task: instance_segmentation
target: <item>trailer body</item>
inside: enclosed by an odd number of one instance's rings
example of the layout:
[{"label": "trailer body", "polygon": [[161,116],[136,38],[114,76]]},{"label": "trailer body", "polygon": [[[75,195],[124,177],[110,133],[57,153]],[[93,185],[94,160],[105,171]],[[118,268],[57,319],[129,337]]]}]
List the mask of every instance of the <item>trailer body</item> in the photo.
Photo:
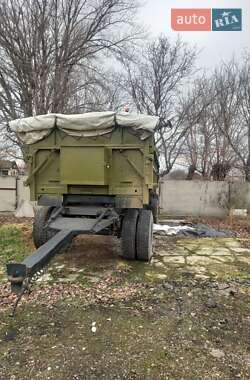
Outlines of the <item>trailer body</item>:
[{"label": "trailer body", "polygon": [[7,272],[13,291],[22,293],[32,277],[36,275],[58,252],[70,244],[73,238],[80,234],[90,234],[113,235],[121,239],[122,257],[126,259],[149,261],[152,256],[153,217],[157,217],[158,204],[157,187],[159,167],[154,144],[153,132],[158,122],[158,118],[142,115],[118,114],[107,112],[79,115],[69,115],[53,114],[15,120],[10,126],[26,144],[26,160],[28,164],[29,174],[26,183],[30,188],[31,200],[36,201],[39,207],[34,218],[33,229],[33,239],[37,250],[20,264],[15,262],[7,264]]},{"label": "trailer body", "polygon": [[29,174],[27,183],[30,187],[31,201],[38,201],[38,205],[51,206],[58,206],[71,203],[81,199],[93,199],[93,204],[102,197],[104,205],[109,199],[116,209],[135,208],[142,208],[150,203],[150,193],[157,189],[157,163],[155,159],[155,151],[153,137],[151,136],[142,141],[138,135],[131,133],[129,128],[117,128],[109,136],[85,137],[78,138],[67,135],[56,129],[51,132],[49,136],[31,145],[27,145],[26,152],[26,157],[29,167]]}]

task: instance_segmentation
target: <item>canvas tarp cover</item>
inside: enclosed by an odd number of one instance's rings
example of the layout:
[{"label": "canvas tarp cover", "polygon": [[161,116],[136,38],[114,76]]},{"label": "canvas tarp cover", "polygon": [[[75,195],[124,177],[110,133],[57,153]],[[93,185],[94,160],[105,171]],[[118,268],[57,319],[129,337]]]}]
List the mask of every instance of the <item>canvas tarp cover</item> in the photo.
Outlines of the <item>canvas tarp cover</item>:
[{"label": "canvas tarp cover", "polygon": [[139,114],[107,112],[94,112],[90,113],[70,115],[58,114],[48,114],[14,120],[9,123],[11,130],[16,133],[25,144],[32,144],[41,140],[51,133],[52,129],[57,128],[69,135],[79,137],[92,137],[111,133],[117,125],[123,127],[129,127],[143,139],[149,137],[154,131],[159,121],[159,117]]}]

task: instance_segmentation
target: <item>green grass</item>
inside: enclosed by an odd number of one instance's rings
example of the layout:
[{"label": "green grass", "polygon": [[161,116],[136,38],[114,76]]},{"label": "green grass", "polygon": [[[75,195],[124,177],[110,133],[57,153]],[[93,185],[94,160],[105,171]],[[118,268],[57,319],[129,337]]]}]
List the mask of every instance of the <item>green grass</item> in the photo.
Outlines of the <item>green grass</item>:
[{"label": "green grass", "polygon": [[4,226],[0,227],[0,265],[3,266],[8,262],[13,261],[21,261],[27,254],[28,249],[22,235],[22,231],[15,226],[7,225],[9,226]]}]

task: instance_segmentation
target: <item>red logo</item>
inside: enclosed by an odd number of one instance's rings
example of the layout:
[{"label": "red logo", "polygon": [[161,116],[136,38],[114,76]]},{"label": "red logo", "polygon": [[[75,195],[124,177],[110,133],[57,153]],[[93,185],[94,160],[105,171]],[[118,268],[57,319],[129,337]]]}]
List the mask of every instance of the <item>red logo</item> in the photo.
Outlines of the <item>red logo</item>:
[{"label": "red logo", "polygon": [[178,31],[211,31],[211,9],[195,9],[197,8],[182,9],[171,9],[171,26],[173,30]]}]

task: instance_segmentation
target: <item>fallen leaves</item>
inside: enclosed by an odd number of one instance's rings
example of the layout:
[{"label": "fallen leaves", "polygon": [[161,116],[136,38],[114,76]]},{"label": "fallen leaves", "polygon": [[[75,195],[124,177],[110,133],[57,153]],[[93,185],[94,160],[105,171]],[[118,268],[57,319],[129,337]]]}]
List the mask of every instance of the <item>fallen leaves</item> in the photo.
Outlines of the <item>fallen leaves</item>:
[{"label": "fallen leaves", "polygon": [[243,238],[249,239],[250,231],[250,219],[249,217],[243,218],[232,217],[228,217],[223,219],[215,218],[206,218],[198,219],[199,223],[203,223],[213,227],[216,229],[221,230],[230,230],[236,233],[238,237]]},{"label": "fallen leaves", "polygon": [[[87,288],[80,284],[60,283],[35,285],[33,291],[29,294],[25,294],[21,300],[20,305],[29,302],[37,303],[49,306],[54,305],[58,302],[63,300],[70,299],[80,298],[82,303],[91,304],[98,304],[109,303],[131,299],[140,292],[140,290],[144,288],[143,284],[136,284],[132,283],[128,284],[121,284],[118,278],[110,276],[109,277],[102,279],[99,283]],[[6,309],[13,305],[17,296],[11,292],[9,284],[0,285],[0,309]]]}]

